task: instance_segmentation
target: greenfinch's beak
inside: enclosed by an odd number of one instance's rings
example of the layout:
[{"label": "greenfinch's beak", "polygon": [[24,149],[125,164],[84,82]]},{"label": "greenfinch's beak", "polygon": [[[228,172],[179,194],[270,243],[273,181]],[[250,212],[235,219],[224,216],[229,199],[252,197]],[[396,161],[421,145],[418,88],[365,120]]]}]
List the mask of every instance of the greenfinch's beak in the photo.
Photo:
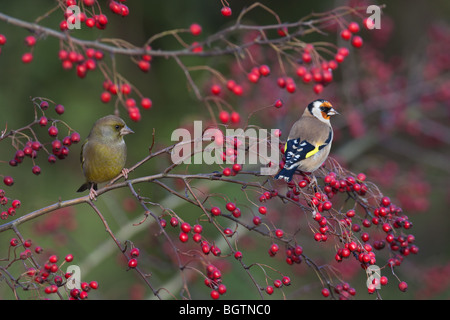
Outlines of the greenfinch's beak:
[{"label": "greenfinch's beak", "polygon": [[125,125],[120,131],[120,135],[122,136],[132,133],[134,133],[134,131],[129,128],[129,127]]}]

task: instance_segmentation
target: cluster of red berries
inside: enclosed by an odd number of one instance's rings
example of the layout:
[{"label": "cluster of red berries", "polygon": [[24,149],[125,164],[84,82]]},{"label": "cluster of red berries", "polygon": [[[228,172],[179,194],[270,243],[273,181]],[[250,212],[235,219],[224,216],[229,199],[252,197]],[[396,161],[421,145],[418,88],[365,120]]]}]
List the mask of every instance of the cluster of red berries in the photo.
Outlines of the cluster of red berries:
[{"label": "cluster of red berries", "polygon": [[236,124],[240,122],[240,115],[236,111],[232,111],[231,114],[227,111],[223,110],[219,112],[219,119],[222,124],[227,124],[231,122],[231,123]]},{"label": "cluster of red berries", "polygon": [[283,276],[281,280],[279,279],[275,279],[273,282],[273,286],[271,285],[267,285],[264,290],[269,295],[273,294],[274,290],[274,288],[279,289],[283,287],[284,286],[282,285],[287,286],[291,285],[291,281],[289,277],[287,276]]},{"label": "cluster of red berries", "polygon": [[[129,7],[122,3],[126,1],[125,0],[121,0],[117,1],[111,0],[109,4],[109,7],[112,12],[123,17],[127,16],[129,13]],[[90,2],[91,2],[93,6],[93,3],[96,1],[94,0],[82,0],[85,2],[83,3]]]},{"label": "cluster of red berries", "polygon": [[204,281],[204,284],[208,287],[212,289],[210,295],[212,299],[219,299],[221,295],[225,294],[227,290],[226,286],[222,283],[222,275],[220,271],[217,267],[212,264],[210,264],[206,266],[206,277]]},{"label": "cluster of red berries", "polygon": [[[31,35],[29,35],[25,37],[24,42],[27,47],[32,48],[33,48],[36,43],[36,39],[35,36]],[[29,63],[33,60],[33,56],[32,52],[27,52],[23,54],[21,59],[23,63]],[[0,54],[1,52],[1,46],[2,46],[6,43],[7,39],[5,35],[1,34],[0,35]]]},{"label": "cluster of red berries", "polygon": [[[65,286],[70,279],[72,275],[71,273],[64,273],[62,270],[62,266],[66,263],[72,262],[74,258],[72,254],[67,254],[64,259],[58,264],[60,260],[57,255],[50,255],[41,268],[34,265],[30,267],[25,266],[26,270],[16,281],[20,282],[22,277],[24,277],[26,282],[31,282],[38,285],[38,288],[43,290],[44,294],[53,294],[58,292],[60,288]],[[42,254],[44,250],[41,246],[33,246],[33,242],[29,239],[21,243],[19,239],[15,238],[12,238],[9,243],[10,248],[14,251],[14,256],[16,256],[15,252],[22,247],[25,249],[19,253],[19,259],[15,258],[15,261],[26,261],[33,256],[33,252],[38,255]],[[89,283],[82,281],[80,290],[75,288],[70,291],[69,299],[87,299],[89,290],[98,288],[98,284],[96,280]]]},{"label": "cluster of red berries", "polygon": [[[347,300],[356,294],[356,290],[347,283],[345,281],[344,283],[340,283],[334,286],[333,290],[338,296],[340,301],[341,300]],[[329,297],[331,293],[329,289],[327,288],[323,288],[321,292],[321,294],[325,297]]]},{"label": "cluster of red berries", "polygon": [[[64,70],[70,70],[75,69],[76,75],[80,78],[85,78],[89,72],[98,69],[98,65],[103,59],[104,55],[103,51],[90,48],[84,48],[80,51],[73,48],[73,44],[71,44],[70,49],[61,48],[58,53],[61,64]],[[128,83],[120,85],[113,84],[107,78],[103,85],[105,91],[101,93],[101,101],[105,103],[110,101],[112,95],[120,95],[119,99],[126,109],[131,120],[136,121],[141,121],[141,116],[140,111],[134,99],[126,96],[131,93],[131,87]],[[86,14],[86,7],[93,9],[98,0],[83,0],[83,11],[76,15],[72,12],[64,12],[64,20],[60,24],[60,29],[64,31],[69,29],[69,23],[73,24],[78,21],[86,24],[89,28],[96,27],[99,29],[104,29],[108,23],[108,18],[104,13],[94,14],[88,18]],[[109,8],[114,13],[123,16],[129,15],[129,8],[124,4],[124,0],[109,1]],[[150,68],[151,55],[145,53],[137,62],[138,67],[144,72],[148,72]],[[149,98],[140,96],[140,104],[143,109],[148,109],[152,107],[152,102]],[[25,44],[29,47],[33,47],[36,43],[36,38],[32,35],[25,37]],[[23,63],[29,63],[33,60],[33,56],[32,52],[27,52],[22,57]],[[77,0],[65,0],[65,5],[69,7],[77,4]],[[193,25],[191,28],[193,34],[198,34],[202,31]],[[6,43],[6,37],[0,34],[0,46]],[[149,46],[145,49],[150,50]]]},{"label": "cluster of red berries", "polygon": [[58,53],[58,57],[61,61],[62,66],[64,70],[71,70],[75,64],[76,75],[80,78],[85,78],[89,71],[93,71],[97,69],[97,64],[104,58],[104,54],[101,50],[97,50],[92,48],[87,48],[84,53],[79,52],[72,50],[67,50],[61,49]]},{"label": "cluster of red berries", "polygon": [[[80,134],[70,129],[69,130],[69,134],[60,140],[58,137],[59,131],[55,124],[60,121],[56,120],[48,128],[48,135],[54,139],[51,143],[51,152],[48,156],[48,162],[55,163],[59,159],[61,160],[66,158],[69,153],[69,147],[73,144],[80,142]],[[10,166],[15,167],[22,163],[25,157],[31,158],[33,162],[32,173],[38,176],[41,172],[41,168],[35,164],[34,160],[37,156],[40,150],[44,150],[48,152],[46,148],[43,148],[42,143],[36,140],[34,141],[29,139],[21,149],[17,149],[15,153],[14,158],[9,161]],[[46,127],[50,120],[43,114],[36,122],[42,127]],[[43,99],[39,104],[39,108],[44,112],[49,108],[49,102]],[[59,115],[63,114],[65,110],[64,106],[60,104],[55,104],[55,112]],[[13,181],[11,177],[5,177],[4,182],[7,185],[12,185]]]},{"label": "cluster of red berries", "polygon": [[[101,30],[105,29],[108,23],[108,19],[106,15],[102,13],[98,14],[93,13],[90,17],[86,14],[86,10],[77,14],[77,15],[69,10],[69,12],[65,11],[64,14],[64,20],[60,22],[59,26],[61,31],[64,31],[70,29],[70,25],[74,25],[78,22],[83,23],[89,28],[95,27]],[[114,13],[123,17],[129,15],[129,9],[124,3],[123,5],[124,0],[117,1],[109,1],[109,9]],[[83,0],[83,5],[90,8],[94,9],[94,6],[97,2],[97,0]],[[67,7],[74,6],[78,5],[76,0],[66,0],[65,3]]]},{"label": "cluster of red berries", "polygon": [[[103,103],[107,103],[111,100],[112,96],[118,96],[119,99],[124,101],[124,105],[126,109],[131,120],[136,121],[134,122],[140,121],[141,117],[140,109],[138,107],[136,100],[130,96],[132,92],[132,88],[130,84],[124,83],[120,85],[115,84],[110,80],[108,79],[103,82],[103,88],[104,90],[101,95],[100,98]],[[140,106],[144,109],[150,109],[152,106],[152,100],[147,97],[140,97]]]},{"label": "cluster of red berries", "polygon": [[130,250],[129,254],[128,267],[132,269],[137,267],[138,265],[138,258],[140,254],[140,250],[138,248],[134,247]]},{"label": "cluster of red berries", "polygon": [[366,175],[363,173],[359,173],[356,177],[350,176],[344,179],[336,179],[336,173],[331,172],[326,176],[324,178],[325,187],[324,185],[324,191],[330,199],[339,192],[342,193],[348,192],[352,192],[352,191],[361,196],[363,196],[367,193],[368,187],[364,182],[366,179]]},{"label": "cluster of red berries", "polygon": [[[12,200],[5,196],[7,195],[3,189],[0,189],[0,204],[2,208],[5,208],[5,210],[2,210],[0,214],[0,218],[3,220],[7,219],[10,216],[14,216],[16,213],[16,209],[20,208],[21,203],[20,200],[15,199],[15,200],[10,201]],[[9,207],[6,209],[7,206],[9,202],[11,202]]]},{"label": "cluster of red berries", "polygon": [[294,246],[296,247],[290,246],[289,245],[286,249],[286,262],[288,265],[299,264],[302,262],[302,258],[303,250],[302,246],[298,245]]},{"label": "cluster of red berries", "polygon": [[360,35],[356,35],[360,30],[359,24],[356,22],[351,22],[347,27],[347,29],[342,30],[340,34],[341,38],[346,41],[350,40],[352,45],[356,48],[360,48],[363,44],[363,40]]},{"label": "cluster of red berries", "polygon": [[[172,227],[177,228],[179,225],[180,229],[179,240],[185,244],[189,239],[189,234],[192,234],[192,238],[194,242],[198,243],[202,246],[208,242],[203,243],[201,234],[203,230],[202,224],[196,224],[193,226],[187,222],[182,222],[181,225],[178,217],[172,216],[169,222]],[[166,220],[160,217],[160,224],[164,229],[167,224]],[[209,253],[211,248],[208,244],[208,250],[202,249],[205,254]],[[214,249],[213,252],[217,252]]]}]

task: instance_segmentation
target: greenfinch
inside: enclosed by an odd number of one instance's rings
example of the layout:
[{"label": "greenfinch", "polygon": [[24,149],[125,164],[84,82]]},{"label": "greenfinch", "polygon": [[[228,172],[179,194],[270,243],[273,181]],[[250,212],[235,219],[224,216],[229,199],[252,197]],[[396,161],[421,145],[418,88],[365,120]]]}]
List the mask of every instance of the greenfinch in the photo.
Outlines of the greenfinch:
[{"label": "greenfinch", "polygon": [[113,115],[109,115],[97,120],[93,126],[86,140],[81,147],[80,161],[83,172],[86,178],[86,182],[76,191],[81,192],[90,189],[89,195],[91,200],[95,199],[97,195],[97,184],[109,181],[116,177],[121,173],[127,178],[129,170],[124,168],[126,162],[127,150],[125,142],[123,137],[128,134],[134,133],[125,123],[121,118]]}]

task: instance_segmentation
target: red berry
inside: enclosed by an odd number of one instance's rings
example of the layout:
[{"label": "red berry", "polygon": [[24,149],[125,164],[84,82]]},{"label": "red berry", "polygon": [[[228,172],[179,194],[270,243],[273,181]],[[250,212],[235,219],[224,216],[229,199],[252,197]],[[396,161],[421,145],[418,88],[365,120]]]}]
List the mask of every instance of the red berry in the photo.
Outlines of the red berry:
[{"label": "red berry", "polygon": [[267,212],[267,208],[264,206],[260,206],[262,207],[259,207],[258,211],[262,214],[265,215]]},{"label": "red berry", "polygon": [[33,56],[32,53],[26,52],[28,53],[24,53],[22,56],[22,62],[25,63],[29,63],[33,60]]},{"label": "red berry", "polygon": [[232,213],[232,214],[235,218],[239,218],[241,216],[241,212],[239,208],[236,208]]},{"label": "red berry", "polygon": [[138,259],[132,258],[134,259],[130,259],[128,262],[128,267],[131,268],[136,268],[138,263],[137,260]]},{"label": "red berry", "polygon": [[282,281],[282,282],[285,286],[289,286],[291,283],[291,279],[287,276],[283,276]]},{"label": "red berry", "polygon": [[12,186],[14,183],[14,182],[13,178],[9,176],[5,176],[3,180],[4,184],[8,186]]},{"label": "red berry", "polygon": [[274,288],[272,286],[268,285],[265,289],[266,293],[270,295],[273,294],[274,290]]},{"label": "red berry", "polygon": [[181,242],[187,242],[189,238],[188,234],[184,232],[182,232],[179,234],[179,238]]},{"label": "red berry", "polygon": [[253,219],[253,221],[254,225],[258,225],[261,224],[261,218],[257,216],[256,215]]},{"label": "red berry", "polygon": [[401,291],[404,292],[407,290],[408,286],[406,282],[402,281],[403,282],[400,282],[398,286]]},{"label": "red berry", "polygon": [[193,229],[194,233],[201,233],[203,229],[201,225],[198,224],[194,226]]},{"label": "red berry", "polygon": [[371,30],[374,28],[375,24],[373,19],[369,18],[365,18],[363,21],[363,24],[366,29]]},{"label": "red berry", "polygon": [[323,88],[324,88],[322,84],[318,83],[314,85],[313,89],[316,94],[320,94],[323,90]]},{"label": "red berry", "polygon": [[219,114],[219,118],[222,123],[224,124],[228,123],[228,122],[230,119],[230,114],[226,111],[221,111]]},{"label": "red berry", "polygon": [[202,31],[202,27],[198,24],[196,23],[192,23],[190,27],[190,31],[192,35],[196,36],[200,35]]},{"label": "red berry", "polygon": [[274,105],[276,108],[281,108],[283,105],[283,101],[281,99],[277,99]]},{"label": "red berry", "polygon": [[220,295],[218,291],[214,290],[212,290],[210,294],[211,298],[217,300],[215,299],[219,299]]},{"label": "red berry", "polygon": [[144,72],[148,72],[150,70],[150,66],[151,66],[149,62],[144,60],[140,60],[138,63],[138,67]]},{"label": "red berry", "polygon": [[141,104],[142,108],[146,109],[150,109],[152,106],[152,100],[148,98],[144,97],[143,99],[142,97]]},{"label": "red berry", "polygon": [[32,167],[32,173],[36,175],[39,175],[41,172],[41,168],[38,166],[36,165]]},{"label": "red berry", "polygon": [[218,289],[217,289],[220,295],[222,295],[226,293],[226,286],[224,284],[220,284],[218,287]]},{"label": "red berry", "polygon": [[279,229],[278,228],[275,232],[275,235],[279,238],[283,237],[284,233],[283,230]]},{"label": "red berry", "polygon": [[270,252],[274,253],[274,254],[278,252],[279,250],[279,246],[276,244],[272,244],[270,248]]},{"label": "red berry", "polygon": [[85,22],[86,26],[90,28],[94,27],[95,25],[95,19],[93,18],[87,18]]},{"label": "red berry", "polygon": [[174,227],[178,226],[179,221],[176,217],[172,217],[170,221],[171,226]]},{"label": "red berry", "polygon": [[30,35],[26,37],[25,38],[25,45],[29,46],[30,47],[34,46],[36,43],[36,38],[34,36]]},{"label": "red berry", "polygon": [[282,77],[280,77],[277,79],[277,83],[280,88],[285,88],[286,84],[286,80]]},{"label": "red berry", "polygon": [[391,225],[390,227],[389,223],[384,223],[382,227],[383,231],[388,232],[391,230]]},{"label": "red berry", "polygon": [[354,22],[351,22],[348,27],[348,29],[351,33],[355,33],[359,32],[360,28],[358,23]]},{"label": "red berry", "polygon": [[231,212],[235,210],[236,209],[236,205],[234,203],[230,202],[226,204],[226,209]]},{"label": "red berry", "polygon": [[243,94],[243,90],[242,86],[238,85],[235,85],[232,90],[235,95],[241,96]]},{"label": "red berry", "polygon": [[214,208],[211,208],[211,213],[215,216],[217,216],[221,214],[221,212],[220,208],[216,207],[212,207]]},{"label": "red berry", "polygon": [[15,238],[12,238],[10,241],[10,246],[14,246],[13,247],[18,245],[19,244],[19,240]]},{"label": "red berry", "polygon": [[191,45],[192,49],[190,50],[193,52],[201,52],[203,51],[203,47],[197,42],[193,42]]},{"label": "red berry", "polygon": [[216,84],[212,86],[211,89],[210,88],[212,94],[215,95],[219,95],[221,92],[221,86]]},{"label": "red berry", "polygon": [[388,207],[391,203],[390,198],[388,197],[383,197],[381,201],[381,205],[385,206],[383,207]]},{"label": "red berry", "polygon": [[233,171],[229,168],[224,168],[223,172],[222,172],[224,176],[230,176],[232,172],[230,171]]},{"label": "red berry", "polygon": [[191,230],[191,225],[188,223],[185,222],[181,224],[181,230],[186,233],[189,233]]},{"label": "red berry", "polygon": [[111,96],[110,92],[106,91],[105,91],[101,93],[100,100],[104,103],[108,103],[110,101],[111,97]]},{"label": "red berry", "polygon": [[353,36],[352,41],[351,39],[351,44],[356,48],[360,48],[363,44],[363,39],[359,36]]},{"label": "red berry", "polygon": [[51,154],[48,156],[48,162],[51,163],[55,163],[56,161],[57,160],[55,155]]},{"label": "red berry", "polygon": [[282,37],[287,36],[288,32],[288,29],[285,27],[277,29],[277,31],[278,35]]},{"label": "red berry", "polygon": [[66,262],[70,262],[73,261],[73,257],[74,258],[72,254],[68,254],[67,256],[66,254],[65,260]]},{"label": "red berry", "polygon": [[58,129],[54,126],[50,126],[48,130],[49,135],[53,137],[56,137],[58,134]]},{"label": "red berry", "polygon": [[7,40],[5,36],[2,34],[0,34],[0,45],[4,45],[5,44]]},{"label": "red berry", "polygon": [[328,297],[330,294],[330,292],[328,288],[323,288],[321,292],[324,297]]},{"label": "red berry", "polygon": [[225,7],[222,7],[221,12],[222,15],[226,17],[227,17],[231,16],[232,12],[231,8],[227,6],[223,6]]},{"label": "red berry", "polygon": [[240,121],[240,117],[239,113],[238,113],[234,111],[231,114],[230,118],[232,123],[239,123]]},{"label": "red berry", "polygon": [[286,84],[286,88],[287,92],[292,93],[294,93],[296,90],[296,84],[293,82],[289,82]]},{"label": "red berry", "polygon": [[18,209],[19,208],[21,204],[20,200],[13,200],[12,202],[12,206],[14,209]]},{"label": "red berry", "polygon": [[308,52],[304,52],[302,55],[302,61],[305,63],[307,63],[311,62],[312,59],[310,53]]},{"label": "red berry", "polygon": [[65,110],[63,105],[59,104],[58,103],[55,107],[55,109],[56,113],[61,115],[62,114],[64,113],[64,109]]},{"label": "red berry", "polygon": [[89,283],[89,287],[92,289],[96,290],[98,287],[99,286],[97,281],[92,281]]},{"label": "red berry", "polygon": [[345,30],[342,30],[340,35],[342,39],[347,40],[349,40],[350,39],[352,35],[350,31],[347,29],[343,29]]},{"label": "red berry", "polygon": [[270,73],[270,69],[267,65],[263,65],[259,67],[259,73],[263,76],[268,76]]},{"label": "red berry", "polygon": [[130,250],[130,256],[135,258],[139,256],[140,252],[140,250],[138,248],[134,248]]}]

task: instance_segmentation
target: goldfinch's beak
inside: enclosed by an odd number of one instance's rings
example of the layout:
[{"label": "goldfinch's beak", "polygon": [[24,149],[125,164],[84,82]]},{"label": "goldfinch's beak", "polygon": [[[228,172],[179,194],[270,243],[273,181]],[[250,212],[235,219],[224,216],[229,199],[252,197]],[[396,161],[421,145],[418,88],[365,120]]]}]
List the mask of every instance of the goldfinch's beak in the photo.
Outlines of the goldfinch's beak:
[{"label": "goldfinch's beak", "polygon": [[334,108],[330,108],[330,109],[327,113],[328,116],[337,115],[341,114],[337,112]]},{"label": "goldfinch's beak", "polygon": [[129,128],[129,127],[125,125],[120,131],[120,135],[122,136],[132,133],[134,133],[134,131]]}]

